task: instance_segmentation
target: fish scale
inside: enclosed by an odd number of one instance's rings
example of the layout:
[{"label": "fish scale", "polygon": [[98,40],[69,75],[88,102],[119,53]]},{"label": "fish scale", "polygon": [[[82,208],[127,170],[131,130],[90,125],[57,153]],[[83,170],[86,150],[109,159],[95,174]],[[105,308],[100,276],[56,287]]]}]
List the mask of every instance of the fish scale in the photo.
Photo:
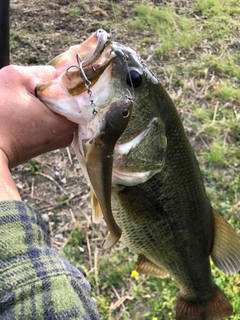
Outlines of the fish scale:
[{"label": "fish scale", "polygon": [[[198,284],[198,295],[205,291],[209,292],[212,283],[208,258],[209,250],[200,250],[204,247],[203,242],[207,244],[206,237],[206,233],[202,234],[203,238],[196,243],[196,239],[194,225],[191,233],[185,231],[183,218],[178,217],[179,224],[177,226],[173,215],[169,216],[169,212],[164,212],[163,210],[152,196],[148,196],[144,189],[138,186],[134,187],[127,187],[117,192],[114,191],[112,202],[112,206],[114,217],[117,223],[123,231],[122,235],[122,239],[125,244],[134,251],[139,254],[143,254],[149,259],[161,268],[164,267],[181,287],[192,288],[192,278],[197,283],[204,273],[204,282],[200,282],[204,287],[201,291]],[[191,262],[198,267],[191,268]],[[200,223],[196,221],[196,227]]]}]

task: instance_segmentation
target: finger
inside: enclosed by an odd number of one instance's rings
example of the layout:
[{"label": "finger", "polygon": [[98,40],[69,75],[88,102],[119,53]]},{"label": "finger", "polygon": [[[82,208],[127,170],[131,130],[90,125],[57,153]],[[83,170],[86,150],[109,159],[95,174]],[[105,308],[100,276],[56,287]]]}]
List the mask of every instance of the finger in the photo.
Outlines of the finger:
[{"label": "finger", "polygon": [[11,82],[12,86],[17,85],[21,85],[25,86],[29,93],[34,94],[35,88],[39,85],[50,81],[54,79],[58,76],[55,68],[51,66],[33,66],[29,67],[23,66],[10,65],[5,67],[0,70],[1,75],[0,79],[3,85],[9,85],[9,82]]}]

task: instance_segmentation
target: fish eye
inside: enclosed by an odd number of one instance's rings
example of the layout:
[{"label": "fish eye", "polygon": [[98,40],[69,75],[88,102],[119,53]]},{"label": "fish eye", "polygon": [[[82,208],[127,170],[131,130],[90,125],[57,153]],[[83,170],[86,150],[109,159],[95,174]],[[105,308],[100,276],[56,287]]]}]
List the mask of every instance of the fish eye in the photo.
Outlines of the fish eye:
[{"label": "fish eye", "polygon": [[122,112],[122,116],[125,118],[129,116],[129,113],[128,109],[123,109]]},{"label": "fish eye", "polygon": [[135,70],[131,70],[127,73],[126,78],[126,82],[129,86],[138,87],[142,84],[142,75],[138,72]]}]

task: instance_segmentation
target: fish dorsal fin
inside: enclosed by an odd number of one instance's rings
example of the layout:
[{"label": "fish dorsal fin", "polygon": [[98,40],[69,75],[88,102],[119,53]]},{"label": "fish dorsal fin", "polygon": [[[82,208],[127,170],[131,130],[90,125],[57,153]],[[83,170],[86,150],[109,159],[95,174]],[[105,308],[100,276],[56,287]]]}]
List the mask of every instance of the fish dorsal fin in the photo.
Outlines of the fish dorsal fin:
[{"label": "fish dorsal fin", "polygon": [[102,211],[99,203],[96,197],[94,192],[91,189],[91,193],[90,195],[91,199],[91,203],[93,214],[93,222],[96,223],[100,223],[100,222],[102,218]]},{"label": "fish dorsal fin", "polygon": [[165,278],[169,276],[168,272],[156,265],[148,259],[142,254],[141,253],[138,257],[138,259],[136,271],[139,273],[143,273],[143,274],[155,276],[161,278]]},{"label": "fish dorsal fin", "polygon": [[232,228],[230,224],[223,218],[220,215],[213,211],[215,229],[213,251],[212,249],[211,256],[213,261],[215,265],[225,273],[231,275],[238,272],[240,269],[240,240],[235,232]]}]

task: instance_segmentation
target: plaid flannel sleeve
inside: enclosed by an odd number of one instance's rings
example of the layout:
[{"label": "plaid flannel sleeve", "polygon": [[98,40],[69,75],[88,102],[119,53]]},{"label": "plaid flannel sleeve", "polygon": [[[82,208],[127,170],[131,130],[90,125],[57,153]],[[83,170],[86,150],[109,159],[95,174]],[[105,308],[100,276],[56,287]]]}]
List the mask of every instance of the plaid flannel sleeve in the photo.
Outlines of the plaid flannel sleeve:
[{"label": "plaid flannel sleeve", "polygon": [[50,247],[50,240],[45,225],[40,215],[28,205],[20,201],[2,201],[0,204],[0,319],[9,320],[26,320],[30,319],[35,320],[45,319],[43,320],[79,319],[90,320],[99,319],[95,304],[90,294],[90,286],[80,271],[61,258],[55,250]]}]

